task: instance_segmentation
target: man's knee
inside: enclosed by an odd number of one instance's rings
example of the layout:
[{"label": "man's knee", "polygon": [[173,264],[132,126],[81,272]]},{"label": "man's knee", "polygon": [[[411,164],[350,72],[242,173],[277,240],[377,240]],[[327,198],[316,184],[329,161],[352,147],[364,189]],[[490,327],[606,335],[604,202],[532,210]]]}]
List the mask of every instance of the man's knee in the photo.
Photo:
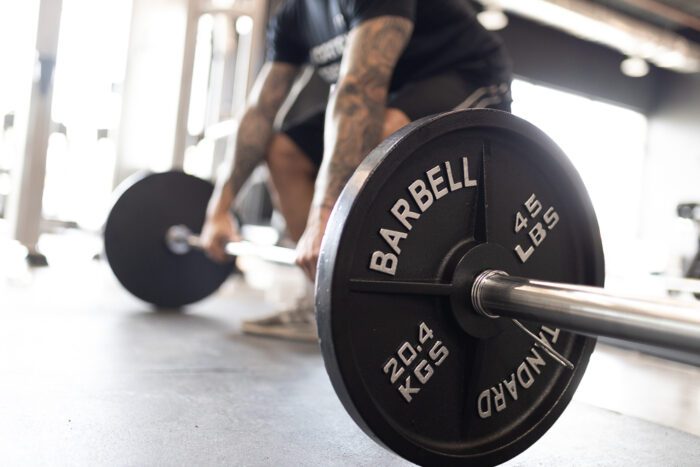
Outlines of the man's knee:
[{"label": "man's knee", "polygon": [[291,151],[288,139],[284,134],[279,133],[274,135],[268,149],[266,156],[266,161],[271,171],[282,167],[286,164],[289,164],[289,155]]},{"label": "man's knee", "polygon": [[271,172],[278,173],[287,173],[297,170],[307,170],[307,158],[293,141],[288,136],[283,133],[276,133],[273,138],[266,155],[266,161]]},{"label": "man's knee", "polygon": [[410,122],[409,117],[402,111],[398,109],[394,108],[388,108],[385,113],[384,124],[383,126],[382,139],[384,139]]}]

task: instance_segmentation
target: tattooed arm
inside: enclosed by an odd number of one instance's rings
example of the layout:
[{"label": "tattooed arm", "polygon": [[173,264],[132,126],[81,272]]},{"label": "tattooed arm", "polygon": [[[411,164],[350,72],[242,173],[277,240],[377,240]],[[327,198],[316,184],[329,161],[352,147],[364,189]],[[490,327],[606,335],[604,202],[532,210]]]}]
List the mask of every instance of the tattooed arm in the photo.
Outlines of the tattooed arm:
[{"label": "tattooed arm", "polygon": [[202,233],[202,242],[207,253],[215,259],[221,261],[225,260],[222,244],[226,240],[237,239],[238,234],[229,210],[236,196],[255,168],[263,161],[273,133],[273,122],[290,90],[299,70],[297,66],[279,62],[270,62],[265,65],[258,76],[237,129],[234,149],[229,161],[229,170],[226,176],[220,176],[207,210],[207,217]]},{"label": "tattooed arm", "polygon": [[298,248],[298,262],[310,278],[315,277],[316,264],[322,236],[331,211],[345,184],[369,151],[380,142],[389,87],[395,66],[412,34],[413,24],[410,20],[396,16],[381,16],[362,23],[350,32],[341,64],[340,77],[327,107],[324,140],[324,159],[317,179],[314,199],[306,229]]},{"label": "tattooed arm", "polygon": [[350,33],[341,65],[340,76],[334,93],[329,103],[326,120],[324,161],[318,177],[314,206],[332,208],[345,184],[366,155],[380,142],[388,91],[394,68],[412,33],[412,22],[402,17],[384,16],[362,23]]}]

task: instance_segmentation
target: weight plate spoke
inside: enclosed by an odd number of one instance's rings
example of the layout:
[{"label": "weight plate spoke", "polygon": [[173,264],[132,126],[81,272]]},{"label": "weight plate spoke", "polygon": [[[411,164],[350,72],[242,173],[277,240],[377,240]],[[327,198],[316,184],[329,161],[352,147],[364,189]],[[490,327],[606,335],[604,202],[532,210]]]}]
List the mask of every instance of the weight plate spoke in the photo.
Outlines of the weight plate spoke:
[{"label": "weight plate spoke", "polygon": [[471,210],[473,218],[472,223],[473,227],[472,236],[477,243],[486,243],[489,241],[488,234],[488,227],[487,210],[488,200],[487,195],[488,181],[486,176],[486,172],[488,161],[488,152],[486,144],[482,151],[479,171],[482,182],[476,188],[476,203],[474,209]]},{"label": "weight plate spoke", "polygon": [[389,294],[429,295],[443,296],[453,294],[453,284],[407,281],[392,281],[372,280],[352,279],[349,283],[349,289],[354,292],[382,293]]},{"label": "weight plate spoke", "polygon": [[508,320],[490,320],[470,310],[469,281],[486,269],[500,269],[510,274],[576,284],[603,285],[602,249],[595,216],[579,176],[553,142],[526,122],[504,113],[484,110],[453,113],[414,123],[380,145],[355,174],[335,208],[322,249],[317,295],[319,329],[325,363],[336,391],[352,417],[370,436],[409,460],[423,464],[492,464],[505,461],[532,445],[554,422],[572,397],[596,341],[533,323],[526,323],[527,328],[548,341],[556,351],[576,365],[573,371],[563,367],[536,345],[532,338]]}]

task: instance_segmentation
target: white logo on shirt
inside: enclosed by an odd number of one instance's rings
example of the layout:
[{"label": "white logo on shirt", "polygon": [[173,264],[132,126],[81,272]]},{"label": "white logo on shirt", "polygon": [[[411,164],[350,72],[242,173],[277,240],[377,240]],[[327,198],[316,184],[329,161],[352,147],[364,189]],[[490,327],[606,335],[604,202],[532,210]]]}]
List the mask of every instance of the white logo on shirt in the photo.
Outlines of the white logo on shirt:
[{"label": "white logo on shirt", "polygon": [[311,64],[316,67],[320,76],[329,83],[333,83],[337,81],[339,75],[340,63],[345,47],[347,39],[347,33],[335,37],[311,49],[309,56]]}]

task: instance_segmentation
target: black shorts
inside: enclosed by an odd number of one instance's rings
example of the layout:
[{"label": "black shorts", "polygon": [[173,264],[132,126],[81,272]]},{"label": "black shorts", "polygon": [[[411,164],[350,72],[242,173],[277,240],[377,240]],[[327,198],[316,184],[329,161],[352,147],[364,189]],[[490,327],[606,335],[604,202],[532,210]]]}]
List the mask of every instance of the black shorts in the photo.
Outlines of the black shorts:
[{"label": "black shorts", "polygon": [[[472,83],[459,72],[455,71],[408,84],[389,96],[387,107],[399,109],[413,121],[423,117],[456,109],[487,108],[510,111],[512,100],[509,81],[491,84],[486,86]],[[325,116],[325,109],[312,114],[308,117],[282,128],[282,132],[291,138],[318,168],[323,156],[323,139]]]}]

